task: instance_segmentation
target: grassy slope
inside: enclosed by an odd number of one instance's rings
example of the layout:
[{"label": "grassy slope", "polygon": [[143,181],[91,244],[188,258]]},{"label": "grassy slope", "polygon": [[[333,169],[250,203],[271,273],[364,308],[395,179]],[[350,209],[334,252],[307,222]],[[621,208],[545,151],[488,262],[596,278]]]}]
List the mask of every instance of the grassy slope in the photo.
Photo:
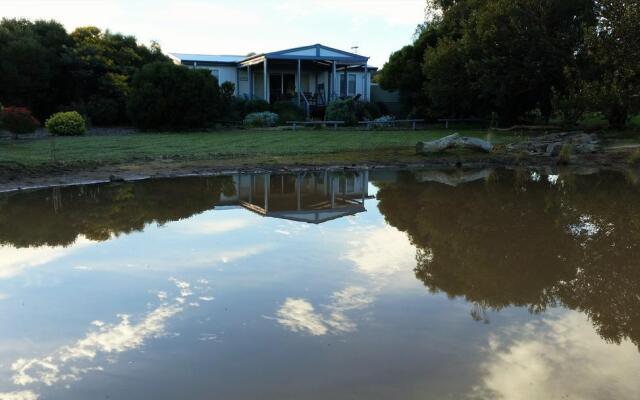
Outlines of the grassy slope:
[{"label": "grassy slope", "polygon": [[[260,162],[270,162],[287,163],[289,158],[294,162],[310,162],[328,155],[358,155],[370,155],[375,159],[377,153],[391,152],[411,154],[417,141],[437,139],[452,132],[443,130],[415,131],[339,131],[323,130],[279,131],[237,130],[231,131],[180,133],[143,133],[123,135],[109,135],[11,141],[0,141],[0,164],[18,164],[26,166],[42,166],[53,162],[78,163],[86,162],[113,163],[164,158],[194,160],[236,160],[243,163]],[[486,131],[459,131],[463,135],[487,138]],[[491,134],[490,138],[495,144],[504,141],[510,134]]]}]

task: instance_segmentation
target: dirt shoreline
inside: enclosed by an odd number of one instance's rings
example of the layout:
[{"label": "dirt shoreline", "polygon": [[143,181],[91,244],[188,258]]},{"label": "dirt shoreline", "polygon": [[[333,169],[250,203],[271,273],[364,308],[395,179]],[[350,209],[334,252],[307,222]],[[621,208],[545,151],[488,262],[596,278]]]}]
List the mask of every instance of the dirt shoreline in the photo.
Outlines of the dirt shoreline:
[{"label": "dirt shoreline", "polygon": [[0,192],[37,189],[50,187],[102,183],[113,181],[129,181],[196,176],[212,176],[236,173],[281,173],[318,170],[361,169],[432,169],[436,170],[498,168],[513,168],[520,167],[553,171],[563,167],[586,170],[594,169],[621,170],[638,169],[629,163],[629,152],[623,149],[616,151],[574,156],[568,166],[559,165],[556,157],[527,156],[508,154],[472,155],[450,155],[417,159],[385,161],[378,160],[360,161],[352,163],[337,162],[303,163],[251,163],[244,160],[202,160],[194,161],[172,160],[162,160],[112,164],[45,165],[33,168],[0,165]]}]

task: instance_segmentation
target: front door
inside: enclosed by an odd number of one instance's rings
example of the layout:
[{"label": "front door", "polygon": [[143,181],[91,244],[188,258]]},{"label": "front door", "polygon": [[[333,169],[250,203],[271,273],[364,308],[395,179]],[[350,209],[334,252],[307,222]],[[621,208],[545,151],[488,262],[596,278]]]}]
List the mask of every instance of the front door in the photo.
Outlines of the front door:
[{"label": "front door", "polygon": [[282,100],[283,87],[282,82],[282,74],[278,73],[279,74],[271,74],[269,79],[270,97],[270,102],[273,103]]},{"label": "front door", "polygon": [[287,100],[289,100],[295,97],[296,93],[296,83],[295,74],[285,74],[287,73],[283,74],[283,81],[284,95]]}]

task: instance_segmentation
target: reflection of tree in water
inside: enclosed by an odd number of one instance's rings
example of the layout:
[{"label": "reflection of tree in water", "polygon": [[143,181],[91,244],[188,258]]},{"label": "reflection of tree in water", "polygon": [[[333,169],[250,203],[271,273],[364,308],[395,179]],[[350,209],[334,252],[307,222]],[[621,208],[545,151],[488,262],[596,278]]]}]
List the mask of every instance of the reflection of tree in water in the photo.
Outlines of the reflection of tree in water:
[{"label": "reflection of tree in water", "polygon": [[555,186],[543,178],[536,182],[528,178],[529,174],[503,172],[483,181],[453,187],[432,183],[417,183],[410,175],[406,175],[396,183],[382,184],[378,193],[379,207],[388,223],[406,232],[418,249],[416,275],[432,292],[442,291],[453,297],[460,296],[474,304],[473,317],[480,320],[486,319],[482,311],[487,308],[497,310],[510,306],[524,306],[537,313],[558,303],[583,311],[589,316],[603,338],[616,342],[628,337],[640,346],[640,190],[626,183],[623,176],[615,174],[562,177]]},{"label": "reflection of tree in water", "polygon": [[19,247],[50,245],[68,245],[73,243],[80,234],[92,240],[107,240],[113,235],[142,230],[146,224],[153,223],[161,224],[186,218],[214,207],[220,198],[220,194],[235,195],[235,189],[231,177],[213,177],[211,178],[190,178],[166,180],[152,180],[135,183],[124,183],[70,187],[39,191],[13,193],[0,197],[0,244],[8,244]]}]

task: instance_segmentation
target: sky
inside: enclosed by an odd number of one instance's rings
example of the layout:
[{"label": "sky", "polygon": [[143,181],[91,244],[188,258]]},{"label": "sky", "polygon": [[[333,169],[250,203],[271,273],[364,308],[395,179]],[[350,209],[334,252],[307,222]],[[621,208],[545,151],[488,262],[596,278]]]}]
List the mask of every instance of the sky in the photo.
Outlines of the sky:
[{"label": "sky", "polygon": [[424,20],[424,0],[188,0],[182,1],[150,0],[0,0],[0,18],[56,19],[70,31],[79,26],[93,25],[116,32],[135,35],[140,42],[147,44],[152,40],[159,41],[164,52],[175,52],[205,54],[246,54],[250,52],[260,53],[320,43],[328,46],[350,51],[352,46],[359,46],[358,53],[370,57],[370,65],[381,67],[392,52],[411,42],[416,26]]}]

